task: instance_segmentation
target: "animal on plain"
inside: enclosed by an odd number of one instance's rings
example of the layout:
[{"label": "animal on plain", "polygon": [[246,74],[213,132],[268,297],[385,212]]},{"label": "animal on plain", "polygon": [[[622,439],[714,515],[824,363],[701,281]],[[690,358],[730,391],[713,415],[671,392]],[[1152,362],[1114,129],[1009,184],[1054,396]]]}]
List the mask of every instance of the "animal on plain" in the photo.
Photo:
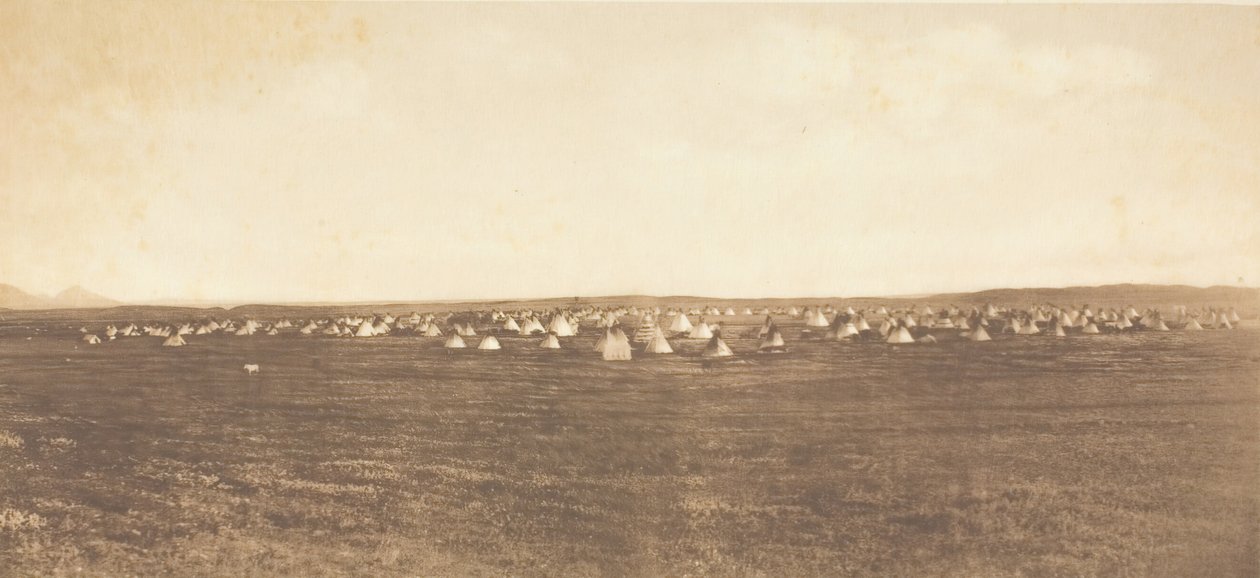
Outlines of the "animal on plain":
[{"label": "animal on plain", "polygon": [[243,367],[244,371],[249,375],[254,375],[259,373],[260,369],[258,364],[245,364]]}]

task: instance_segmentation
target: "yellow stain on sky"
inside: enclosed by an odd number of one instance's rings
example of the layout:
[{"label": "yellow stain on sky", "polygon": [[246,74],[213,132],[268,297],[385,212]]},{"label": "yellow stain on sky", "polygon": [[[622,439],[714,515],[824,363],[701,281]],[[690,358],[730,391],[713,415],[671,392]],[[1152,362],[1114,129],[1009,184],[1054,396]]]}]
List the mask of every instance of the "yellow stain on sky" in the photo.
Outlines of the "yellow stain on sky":
[{"label": "yellow stain on sky", "polygon": [[0,1],[0,250],[0,282],[50,294],[74,283],[122,300],[195,299],[288,301],[526,297],[635,293],[734,296],[868,295],[1117,282],[1235,283],[1260,279],[1260,65],[1260,9],[1222,6],[1090,6],[780,5],[41,2]]}]

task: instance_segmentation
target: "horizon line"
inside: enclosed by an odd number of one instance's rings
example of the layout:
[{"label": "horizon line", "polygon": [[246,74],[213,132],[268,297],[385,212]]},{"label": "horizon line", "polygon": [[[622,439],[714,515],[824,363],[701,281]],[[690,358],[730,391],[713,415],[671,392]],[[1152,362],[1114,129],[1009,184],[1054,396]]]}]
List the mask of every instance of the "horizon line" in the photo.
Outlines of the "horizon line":
[{"label": "horizon line", "polygon": [[1171,288],[1175,287],[1204,290],[1219,288],[1256,290],[1260,288],[1246,285],[1227,285],[1219,284],[1202,286],[1179,283],[1143,283],[1126,282],[1093,285],[1046,286],[1038,287],[994,287],[976,290],[905,294],[847,296],[831,295],[767,296],[752,297],[746,296],[660,295],[631,293],[612,295],[574,296],[419,299],[374,299],[358,301],[315,300],[307,301],[227,300],[194,300],[160,299],[141,301],[123,301],[101,296],[105,300],[116,302],[110,305],[73,307],[0,308],[15,311],[27,311],[73,309],[106,309],[120,307],[158,307],[212,309],[232,309],[249,306],[314,307],[334,307],[482,303],[508,303],[538,301],[568,301],[577,302],[635,298],[644,299],[689,299],[711,301],[819,300],[926,299],[947,296],[964,296],[993,291],[1029,291],[1091,289],[1125,286],[1137,286]]}]

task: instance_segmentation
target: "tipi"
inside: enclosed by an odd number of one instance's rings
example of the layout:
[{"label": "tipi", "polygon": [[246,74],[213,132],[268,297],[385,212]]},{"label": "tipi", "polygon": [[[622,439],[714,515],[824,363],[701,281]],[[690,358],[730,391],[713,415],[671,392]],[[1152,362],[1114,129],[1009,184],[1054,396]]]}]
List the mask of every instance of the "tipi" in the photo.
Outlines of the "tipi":
[{"label": "tipi", "polygon": [[668,342],[663,331],[656,325],[652,335],[647,341],[644,349],[644,353],[663,354],[673,353],[673,349]]},{"label": "tipi", "polygon": [[693,328],[686,314],[680,311],[675,317],[669,329],[670,332],[679,333],[690,332]]},{"label": "tipi", "polygon": [[758,347],[758,353],[772,352],[776,353],[786,351],[786,346],[781,333],[777,327],[772,324],[766,334],[762,339]]},{"label": "tipi", "polygon": [[714,334],[709,341],[701,354],[702,357],[724,357],[733,356],[733,352],[725,342],[721,339],[720,334]]},{"label": "tipi", "polygon": [[693,339],[710,339],[714,335],[711,328],[702,318],[692,329],[688,335],[688,338]]},{"label": "tipi", "polygon": [[548,333],[539,343],[539,347],[546,349],[560,349],[561,347],[559,340],[555,334]]},{"label": "tipi", "polygon": [[631,346],[628,338],[622,329],[618,325],[614,325],[607,328],[605,332],[605,337],[603,341],[602,356],[604,360],[631,360]]},{"label": "tipi", "polygon": [[907,327],[897,322],[890,330],[885,343],[894,344],[914,343],[914,339],[907,328]]},{"label": "tipi", "polygon": [[976,323],[974,328],[968,335],[968,340],[975,342],[983,342],[992,341],[990,336],[982,324]]}]

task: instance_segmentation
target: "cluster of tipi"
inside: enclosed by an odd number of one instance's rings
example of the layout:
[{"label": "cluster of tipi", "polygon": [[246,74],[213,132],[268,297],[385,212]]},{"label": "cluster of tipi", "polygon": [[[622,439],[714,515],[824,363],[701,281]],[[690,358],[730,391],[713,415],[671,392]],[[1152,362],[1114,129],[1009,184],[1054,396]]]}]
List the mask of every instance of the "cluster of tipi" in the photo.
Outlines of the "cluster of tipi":
[{"label": "cluster of tipi", "polygon": [[[282,329],[296,328],[296,334],[362,338],[398,334],[444,338],[445,349],[469,349],[467,339],[479,337],[476,326],[484,331],[475,348],[479,350],[501,350],[500,336],[538,337],[537,348],[561,349],[561,338],[576,336],[584,320],[602,332],[594,348],[607,360],[629,360],[635,350],[648,354],[674,354],[669,338],[707,340],[701,357],[728,357],[734,353],[722,338],[722,326],[705,318],[737,315],[733,308],[682,308],[587,307],[538,312],[532,310],[475,312],[444,315],[413,313],[405,318],[384,314],[292,322],[284,318],[269,324],[252,319],[218,321],[213,319],[175,324],[108,326],[102,331],[106,340],[145,335],[163,338],[163,346],[176,347],[186,345],[185,336],[224,335],[280,335]],[[1178,306],[1169,320],[1152,308],[1140,313],[1134,308],[1092,310],[1088,305],[1081,307],[1033,306],[1028,309],[1000,309],[990,304],[965,310],[952,306],[937,312],[930,307],[890,310],[886,307],[836,310],[832,307],[744,310],[743,315],[761,314],[766,316],[757,333],[758,352],[782,352],[787,350],[782,332],[774,320],[775,315],[804,320],[803,338],[846,341],[879,340],[889,344],[936,343],[938,336],[956,332],[958,337],[972,341],[991,341],[990,331],[1023,335],[1049,334],[1062,337],[1071,332],[1089,335],[1103,332],[1230,329],[1241,320],[1235,309],[1192,311]],[[85,344],[101,343],[101,337],[81,327]],[[621,320],[626,317],[639,319],[634,331],[628,335]]]}]

